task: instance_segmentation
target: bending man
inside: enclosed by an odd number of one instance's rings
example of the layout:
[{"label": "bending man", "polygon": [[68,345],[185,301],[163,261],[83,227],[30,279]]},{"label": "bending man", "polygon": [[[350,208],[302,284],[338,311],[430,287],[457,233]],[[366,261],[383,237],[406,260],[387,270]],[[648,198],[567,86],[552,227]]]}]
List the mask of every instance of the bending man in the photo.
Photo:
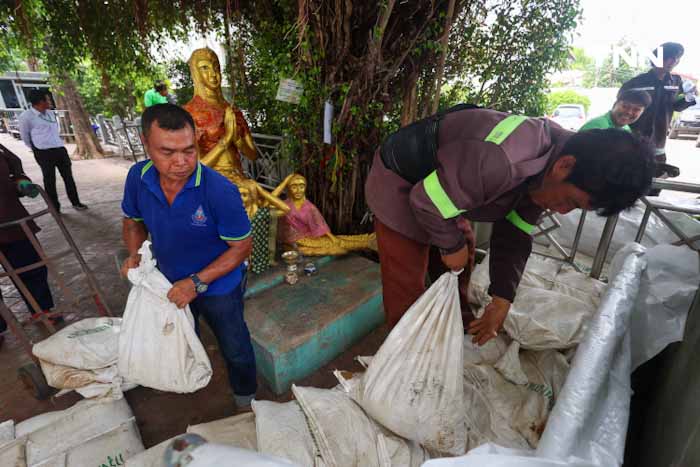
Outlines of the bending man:
[{"label": "bending man", "polygon": [[[381,266],[385,310],[388,323],[393,326],[425,289],[425,278],[429,265],[433,278],[446,269],[470,269],[473,262],[474,240],[469,221],[494,222],[490,248],[491,301],[481,319],[473,320],[467,302],[468,272],[461,275],[460,295],[465,325],[481,345],[487,342],[501,328],[512,302],[532,246],[531,234],[541,213],[547,209],[563,214],[577,208],[597,211],[601,215],[610,216],[630,206],[649,189],[654,169],[652,148],[630,133],[616,129],[586,131],[574,134],[545,119],[523,117],[462,105],[402,129],[390,136],[377,152],[366,185],[367,202],[374,213]],[[430,256],[430,246],[438,247],[443,267]]]}]

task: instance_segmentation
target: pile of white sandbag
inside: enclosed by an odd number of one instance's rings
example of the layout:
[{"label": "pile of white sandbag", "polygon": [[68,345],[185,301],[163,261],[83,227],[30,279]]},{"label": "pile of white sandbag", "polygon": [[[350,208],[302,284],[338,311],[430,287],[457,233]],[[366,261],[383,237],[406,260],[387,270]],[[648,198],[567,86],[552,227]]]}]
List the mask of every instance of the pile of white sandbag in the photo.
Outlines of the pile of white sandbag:
[{"label": "pile of white sandbag", "polygon": [[[574,347],[581,341],[587,328],[587,324],[597,309],[606,284],[575,270],[570,264],[532,254],[527,263],[516,296],[505,321],[504,328],[508,335],[526,349],[539,350],[555,349],[562,350]],[[490,283],[489,272],[489,254],[475,269],[472,275],[469,288],[469,302],[477,310],[475,314],[480,317],[492,298],[487,294]]]},{"label": "pile of white sandbag", "polygon": [[123,390],[141,385],[165,391],[183,393],[193,392],[207,385],[212,375],[212,368],[205,350],[194,330],[194,321],[188,306],[183,311],[166,298],[171,285],[157,268],[150,249],[150,242],[146,241],[139,251],[142,258],[139,267],[130,270],[128,276],[132,284],[123,318],[88,318],[72,324],[33,346],[33,353],[40,361],[40,365],[49,385],[62,390],[74,390],[87,398],[121,398]]},{"label": "pile of white sandbag", "polygon": [[77,467],[111,465],[124,465],[127,459],[143,451],[144,449],[135,420],[130,408],[124,399],[113,401],[84,400],[63,411],[49,412],[24,421],[16,425],[11,420],[0,424],[0,465],[11,467]]},{"label": "pile of white sandbag", "polygon": [[117,366],[119,338],[122,318],[87,318],[70,325],[48,338],[33,346],[33,353],[39,359],[41,368],[49,385],[59,389],[75,391],[87,398],[108,397],[115,399],[122,397],[122,378],[119,376]]}]

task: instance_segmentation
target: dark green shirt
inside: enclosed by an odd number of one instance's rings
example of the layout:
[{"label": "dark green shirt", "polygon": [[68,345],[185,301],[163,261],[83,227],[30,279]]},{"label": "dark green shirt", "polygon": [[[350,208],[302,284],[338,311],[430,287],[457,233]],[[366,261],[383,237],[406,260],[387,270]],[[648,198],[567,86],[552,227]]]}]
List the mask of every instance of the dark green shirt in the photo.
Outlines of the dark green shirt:
[{"label": "dark green shirt", "polygon": [[631,128],[627,125],[620,127],[615,126],[611,116],[611,112],[610,111],[605,114],[590,120],[581,127],[579,131],[594,129],[601,129],[616,128],[631,132]]}]

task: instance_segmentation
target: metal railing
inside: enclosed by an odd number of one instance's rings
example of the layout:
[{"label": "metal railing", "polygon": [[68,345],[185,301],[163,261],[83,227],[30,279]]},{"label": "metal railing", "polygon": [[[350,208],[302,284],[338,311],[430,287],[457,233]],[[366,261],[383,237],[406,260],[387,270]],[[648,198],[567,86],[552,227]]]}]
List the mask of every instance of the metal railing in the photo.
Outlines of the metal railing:
[{"label": "metal railing", "polygon": [[[3,125],[11,135],[12,134],[15,138],[20,139],[19,125],[18,121],[19,117],[25,110],[21,109],[14,109],[0,108],[0,119],[2,119]],[[65,140],[69,142],[73,142],[75,137],[69,111],[61,109],[53,109],[56,115],[59,123],[60,131],[60,136]]]},{"label": "metal railing", "polygon": [[241,160],[244,172],[248,177],[259,182],[264,187],[271,189],[278,185],[291,171],[290,167],[283,158],[281,154],[281,146],[284,138],[280,136],[256,133],[252,133],[253,138],[258,154],[256,161],[251,161],[243,157]]},{"label": "metal railing", "polygon": [[[700,215],[700,207],[682,206],[654,198],[641,197],[641,201],[645,206],[645,211],[637,231],[635,242],[641,243],[650,217],[652,213],[680,239],[673,245],[685,245],[695,251],[700,251],[700,235],[689,237],[662,211],[671,211],[694,215]],[[533,251],[534,254],[563,261],[572,265],[577,271],[582,272],[575,260],[580,240],[585,227],[586,211],[582,211],[575,235],[569,252],[553,237],[552,232],[559,228],[561,224],[554,213],[548,212],[544,213],[537,225],[538,232],[534,236],[544,236],[561,256],[556,256],[541,252]],[[603,270],[618,221],[620,215],[615,215],[607,218],[603,228],[590,271],[590,276],[599,280]],[[654,179],[652,187],[665,190],[700,194],[700,184],[695,184],[658,179]]]}]

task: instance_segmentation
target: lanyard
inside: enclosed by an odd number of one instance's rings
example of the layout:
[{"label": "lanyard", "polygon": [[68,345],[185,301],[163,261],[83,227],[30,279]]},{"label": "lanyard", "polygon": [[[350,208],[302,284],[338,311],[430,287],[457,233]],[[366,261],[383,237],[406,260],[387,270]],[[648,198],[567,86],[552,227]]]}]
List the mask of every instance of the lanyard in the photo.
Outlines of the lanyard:
[{"label": "lanyard", "polygon": [[[51,114],[47,113],[46,114],[40,113],[38,115],[40,119],[41,119],[52,124],[57,123],[57,118],[55,117],[51,117]],[[48,115],[48,119],[47,117]]]}]

